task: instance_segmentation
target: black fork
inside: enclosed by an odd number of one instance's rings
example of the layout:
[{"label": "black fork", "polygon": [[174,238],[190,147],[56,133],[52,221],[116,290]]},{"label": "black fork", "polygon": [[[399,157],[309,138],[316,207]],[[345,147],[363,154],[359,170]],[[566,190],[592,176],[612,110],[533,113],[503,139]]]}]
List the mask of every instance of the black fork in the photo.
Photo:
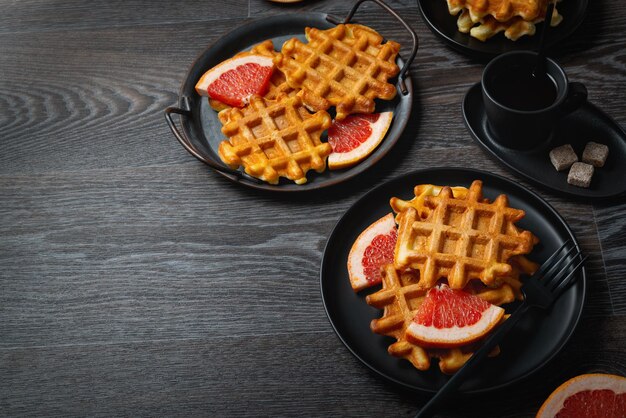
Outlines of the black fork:
[{"label": "black fork", "polygon": [[455,392],[462,383],[477,367],[481,362],[515,325],[528,310],[535,307],[543,309],[549,308],[567,288],[577,276],[576,274],[588,257],[583,255],[573,242],[568,240],[542,265],[538,271],[525,281],[521,289],[524,296],[524,301],[504,323],[498,327],[484,343],[479,350],[474,353],[462,368],[457,371],[448,381],[418,413],[415,417],[420,418],[430,417],[435,412],[435,408],[446,398]]}]

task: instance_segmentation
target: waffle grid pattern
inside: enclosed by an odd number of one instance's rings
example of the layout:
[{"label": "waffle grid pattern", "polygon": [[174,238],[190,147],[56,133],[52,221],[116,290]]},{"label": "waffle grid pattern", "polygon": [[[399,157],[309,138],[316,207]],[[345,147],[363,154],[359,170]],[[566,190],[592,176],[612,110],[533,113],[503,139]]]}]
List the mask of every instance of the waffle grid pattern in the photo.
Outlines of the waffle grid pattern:
[{"label": "waffle grid pattern", "polygon": [[[418,274],[414,272],[403,272],[399,273],[390,263],[383,270],[382,289],[366,297],[366,302],[373,307],[384,310],[381,318],[372,320],[370,327],[374,333],[395,338],[397,340],[387,348],[390,355],[408,360],[419,370],[428,370],[431,365],[431,358],[438,358],[441,371],[448,374],[453,373],[457,370],[467,361],[474,351],[474,346],[470,345],[447,349],[427,349],[408,341],[405,336],[405,332],[415,316],[417,309],[423,300],[428,290],[423,288],[418,284],[419,280]],[[514,301],[516,297],[514,289],[508,283],[494,289],[482,287],[475,289],[467,289],[488,302],[499,306]],[[519,271],[508,279],[513,283],[519,282]],[[499,353],[499,348],[490,354],[495,355]]]},{"label": "waffle grid pattern", "polygon": [[451,12],[456,10],[457,14],[463,8],[468,10],[472,16],[472,20],[477,21],[485,16],[490,15],[500,22],[504,22],[518,16],[529,22],[539,17],[540,13],[545,12],[548,0],[447,0],[449,9]]},{"label": "waffle grid pattern", "polygon": [[331,125],[331,119],[327,112],[321,111],[311,115],[303,105],[299,96],[292,97],[284,97],[277,101],[268,100],[260,97],[252,97],[248,106],[241,109],[233,108],[222,111],[218,115],[223,125],[222,131],[229,139],[220,144],[218,152],[223,161],[233,168],[243,165],[247,174],[276,185],[281,175],[299,184],[305,183],[307,170],[312,169],[320,172],[325,169],[327,156],[333,151],[329,143],[321,143],[320,136]]},{"label": "waffle grid pattern", "polygon": [[395,257],[395,267],[401,270],[409,268],[420,271],[420,286],[429,289],[442,277],[447,278],[450,288],[463,289],[470,279],[479,279],[487,285],[493,285],[498,278],[511,274],[512,268],[508,261],[511,256],[529,253],[532,249],[534,239],[530,231],[521,231],[513,224],[524,216],[523,211],[508,207],[508,198],[502,194],[493,203],[483,202],[481,181],[475,181],[470,188],[466,199],[455,199],[449,187],[444,187],[438,196],[427,196],[424,202],[426,207],[431,208],[431,213],[423,220],[412,206],[398,216],[399,228]]},{"label": "waffle grid pattern", "polygon": [[338,121],[353,113],[372,113],[375,107],[374,98],[389,100],[396,95],[396,87],[386,81],[400,71],[394,62],[401,46],[392,40],[382,44],[383,38],[373,30],[357,25],[348,24],[325,30],[306,28],[308,45],[295,38],[290,39],[283,45],[281,54],[276,57],[274,61],[278,68],[286,74],[287,80],[293,88],[302,88],[301,94],[306,105],[315,110],[325,110],[332,106],[336,107]]},{"label": "waffle grid pattern", "polygon": [[[504,32],[505,37],[514,41],[525,35],[534,35],[536,31],[536,24],[542,22],[545,18],[547,6],[547,0],[540,0],[532,2],[527,2],[503,0],[447,0],[448,8],[451,15],[458,15],[457,24],[459,31],[463,33],[469,33],[472,37],[485,41],[500,32]],[[558,25],[563,19],[555,7],[550,24],[553,27]]]}]

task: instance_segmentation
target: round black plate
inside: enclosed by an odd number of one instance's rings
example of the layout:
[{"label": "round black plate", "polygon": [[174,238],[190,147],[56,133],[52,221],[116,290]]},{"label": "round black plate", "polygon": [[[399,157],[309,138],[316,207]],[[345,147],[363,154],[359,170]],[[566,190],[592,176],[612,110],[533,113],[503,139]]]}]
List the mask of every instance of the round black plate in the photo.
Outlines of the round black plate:
[{"label": "round black plate", "polygon": [[[485,150],[512,170],[534,182],[558,192],[577,197],[602,199],[626,195],[626,167],[623,162],[626,161],[626,132],[605,113],[588,101],[580,108],[559,121],[549,141],[544,145],[528,151],[519,151],[503,147],[496,142],[488,127],[482,99],[480,82],[470,88],[465,96],[462,109],[465,122],[472,136]],[[558,173],[550,161],[549,153],[552,148],[568,143],[572,145],[580,159],[585,146],[590,141],[606,144],[609,148],[609,155],[604,166],[595,169],[590,188],[580,188],[567,183],[568,170]]]},{"label": "round black plate", "polygon": [[[517,225],[534,233],[541,240],[528,258],[541,264],[567,240],[576,241],[572,231],[558,213],[539,196],[505,178],[481,171],[457,168],[438,168],[412,172],[385,183],[363,196],[342,216],[331,234],[324,251],[321,268],[321,292],[326,311],[332,325],[340,339],[352,353],[368,367],[386,379],[417,391],[434,392],[448,380],[448,376],[441,373],[434,361],[429,371],[418,371],[407,360],[394,358],[387,353],[387,348],[395,339],[375,334],[369,328],[370,320],[381,317],[382,311],[366,305],[365,296],[378,288],[355,293],[350,286],[346,264],[350,248],[360,232],[373,222],[391,211],[389,200],[393,195],[407,200],[412,198],[413,187],[418,184],[457,185],[468,187],[476,179],[483,181],[484,195],[491,200],[503,193],[508,195],[511,207],[523,209],[527,214]],[[547,313],[532,311],[521,321],[501,345],[502,352],[499,356],[485,360],[480,373],[464,383],[460,391],[466,393],[486,392],[514,383],[536,371],[558,353],[573,333],[581,314],[585,297],[586,275],[583,269],[574,285],[566,291]]]},{"label": "round black plate", "polygon": [[[469,35],[458,31],[457,22],[457,17],[450,15],[446,0],[418,0],[419,9],[425,21],[432,31],[454,49],[472,56],[485,57],[491,57],[509,51],[535,49],[538,41],[538,36],[524,36],[516,41],[509,40],[501,32],[484,42],[474,38]],[[556,27],[550,29],[546,36],[546,44],[548,48],[558,43],[573,33],[582,22],[585,16],[588,0],[568,0],[558,3],[557,9],[563,17],[563,21]],[[538,33],[543,23],[539,23],[536,28]]]},{"label": "round black plate", "polygon": [[[221,131],[221,124],[217,117],[217,112],[211,109],[206,98],[198,95],[195,91],[195,85],[204,72],[226,59],[267,39],[271,39],[278,51],[284,42],[293,37],[297,37],[304,41],[304,30],[307,26],[325,29],[335,26],[326,19],[328,15],[324,13],[301,13],[297,14],[286,14],[259,19],[231,31],[201,53],[189,70],[180,90],[180,106],[184,108],[189,102],[190,117],[181,117],[181,126],[184,134],[204,155],[221,165],[217,151],[220,144],[225,138]],[[235,175],[220,173],[231,180],[256,189],[291,192],[318,189],[339,183],[356,176],[376,163],[395,145],[406,125],[411,112],[413,91],[410,77],[406,77],[405,82],[409,94],[403,95],[399,89],[395,99],[391,101],[377,101],[376,112],[394,111],[393,121],[385,138],[376,150],[365,160],[351,168],[334,171],[327,170],[322,173],[317,173],[312,170],[307,173],[308,183],[301,185],[282,179],[277,185],[240,178]],[[401,69],[404,62],[398,57],[397,62]]]}]

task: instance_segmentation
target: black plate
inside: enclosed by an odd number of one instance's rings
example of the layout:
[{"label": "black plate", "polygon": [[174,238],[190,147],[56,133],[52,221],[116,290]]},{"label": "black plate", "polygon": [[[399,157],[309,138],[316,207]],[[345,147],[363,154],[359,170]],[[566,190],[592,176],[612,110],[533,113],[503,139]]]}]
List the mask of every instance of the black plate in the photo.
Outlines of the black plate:
[{"label": "black plate", "polygon": [[[626,194],[626,133],[620,126],[600,109],[588,102],[576,111],[563,118],[557,125],[550,139],[546,144],[528,151],[519,151],[503,147],[496,142],[488,127],[482,99],[480,82],[470,88],[464,99],[462,109],[465,123],[474,139],[490,154],[514,171],[534,182],[558,192],[577,197],[604,199]],[[609,148],[609,155],[604,166],[595,169],[590,188],[580,188],[567,183],[567,171],[557,172],[549,158],[549,151],[553,148],[567,143],[571,144],[580,159],[585,146],[590,141],[606,144]]]},{"label": "black plate", "polygon": [[[472,56],[485,57],[491,57],[509,51],[535,49],[538,41],[538,36],[524,36],[516,41],[509,40],[501,32],[484,42],[474,38],[469,35],[458,31],[457,22],[457,17],[449,14],[446,0],[418,0],[419,9],[425,21],[432,31],[454,49]],[[548,48],[558,43],[573,33],[582,22],[585,16],[588,0],[568,0],[558,3],[557,9],[563,17],[563,21],[556,27],[550,29],[546,36],[546,44]],[[536,28],[538,33],[543,23],[539,23]]]},{"label": "black plate", "polygon": [[[360,232],[373,222],[391,211],[388,200],[393,196],[410,200],[414,185],[425,183],[468,186],[476,179],[483,180],[485,196],[492,199],[503,193],[508,195],[512,207],[523,209],[527,214],[517,225],[536,234],[540,241],[528,258],[542,263],[567,240],[576,241],[572,231],[558,213],[539,196],[505,178],[481,171],[457,168],[438,168],[412,172],[385,183],[363,196],[342,216],[332,232],[325,248],[321,268],[321,292],[326,311],[332,325],[340,339],[352,353],[368,367],[388,380],[417,391],[434,392],[446,382],[448,377],[440,372],[436,363],[427,371],[418,371],[407,360],[394,358],[387,353],[387,348],[395,339],[374,334],[369,327],[370,321],[381,316],[381,311],[365,304],[365,296],[376,289],[355,293],[350,286],[346,264],[350,248]],[[521,320],[516,329],[501,345],[502,351],[499,356],[486,360],[480,374],[465,382],[461,389],[465,393],[485,392],[507,386],[529,375],[540,368],[558,353],[573,333],[581,314],[585,297],[586,274],[583,268],[575,284],[564,293],[547,314],[533,311]]]},{"label": "black plate", "polygon": [[[225,138],[221,131],[221,125],[215,111],[211,109],[206,98],[198,95],[195,91],[195,85],[204,72],[221,62],[241,51],[248,50],[254,45],[268,39],[272,40],[276,49],[280,49],[285,41],[295,36],[304,41],[304,30],[307,26],[327,29],[335,26],[328,21],[326,13],[301,13],[297,14],[286,14],[255,20],[228,33],[200,54],[189,70],[180,90],[179,106],[188,112],[181,117],[182,134],[199,152],[201,159],[206,158],[223,167],[217,152],[219,145]],[[348,169],[318,173],[312,170],[307,173],[308,183],[301,185],[297,185],[283,178],[278,185],[273,185],[253,179],[219,171],[218,172],[233,181],[257,189],[291,192],[318,189],[339,183],[356,176],[376,163],[393,147],[400,137],[407,123],[411,112],[413,91],[410,76],[405,79],[407,94],[402,94],[399,85],[396,99],[389,101],[376,101],[376,112],[394,111],[393,121],[385,138],[376,150],[364,161]],[[404,66],[404,61],[398,57],[397,62],[400,68]]]}]

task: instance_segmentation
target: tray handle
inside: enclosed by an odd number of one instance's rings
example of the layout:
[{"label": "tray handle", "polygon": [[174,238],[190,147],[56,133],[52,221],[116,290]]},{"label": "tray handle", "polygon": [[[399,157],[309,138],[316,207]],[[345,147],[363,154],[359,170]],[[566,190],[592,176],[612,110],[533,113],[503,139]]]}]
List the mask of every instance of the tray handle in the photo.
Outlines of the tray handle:
[{"label": "tray handle", "polygon": [[371,1],[377,4],[403,25],[411,36],[413,44],[410,56],[399,73],[400,88],[403,95],[409,94],[406,86],[405,79],[409,70],[409,68],[416,55],[418,47],[418,39],[416,34],[406,22],[406,21],[399,16],[393,9],[381,0],[358,0],[354,5],[344,20],[340,21],[336,18],[330,15],[325,18],[333,24],[348,24],[361,4],[367,1]]},{"label": "tray handle", "polygon": [[172,114],[178,114],[184,117],[191,117],[191,112],[188,97],[183,96],[182,101],[184,105],[184,108],[174,107],[167,107],[164,112],[166,121],[172,132],[180,144],[193,156],[200,161],[206,164],[215,170],[223,174],[235,176],[238,178],[246,178],[244,179],[260,182],[259,180],[245,174],[240,171],[231,169],[220,164],[199,152],[195,146],[188,140],[186,136],[179,131],[172,118]]}]

